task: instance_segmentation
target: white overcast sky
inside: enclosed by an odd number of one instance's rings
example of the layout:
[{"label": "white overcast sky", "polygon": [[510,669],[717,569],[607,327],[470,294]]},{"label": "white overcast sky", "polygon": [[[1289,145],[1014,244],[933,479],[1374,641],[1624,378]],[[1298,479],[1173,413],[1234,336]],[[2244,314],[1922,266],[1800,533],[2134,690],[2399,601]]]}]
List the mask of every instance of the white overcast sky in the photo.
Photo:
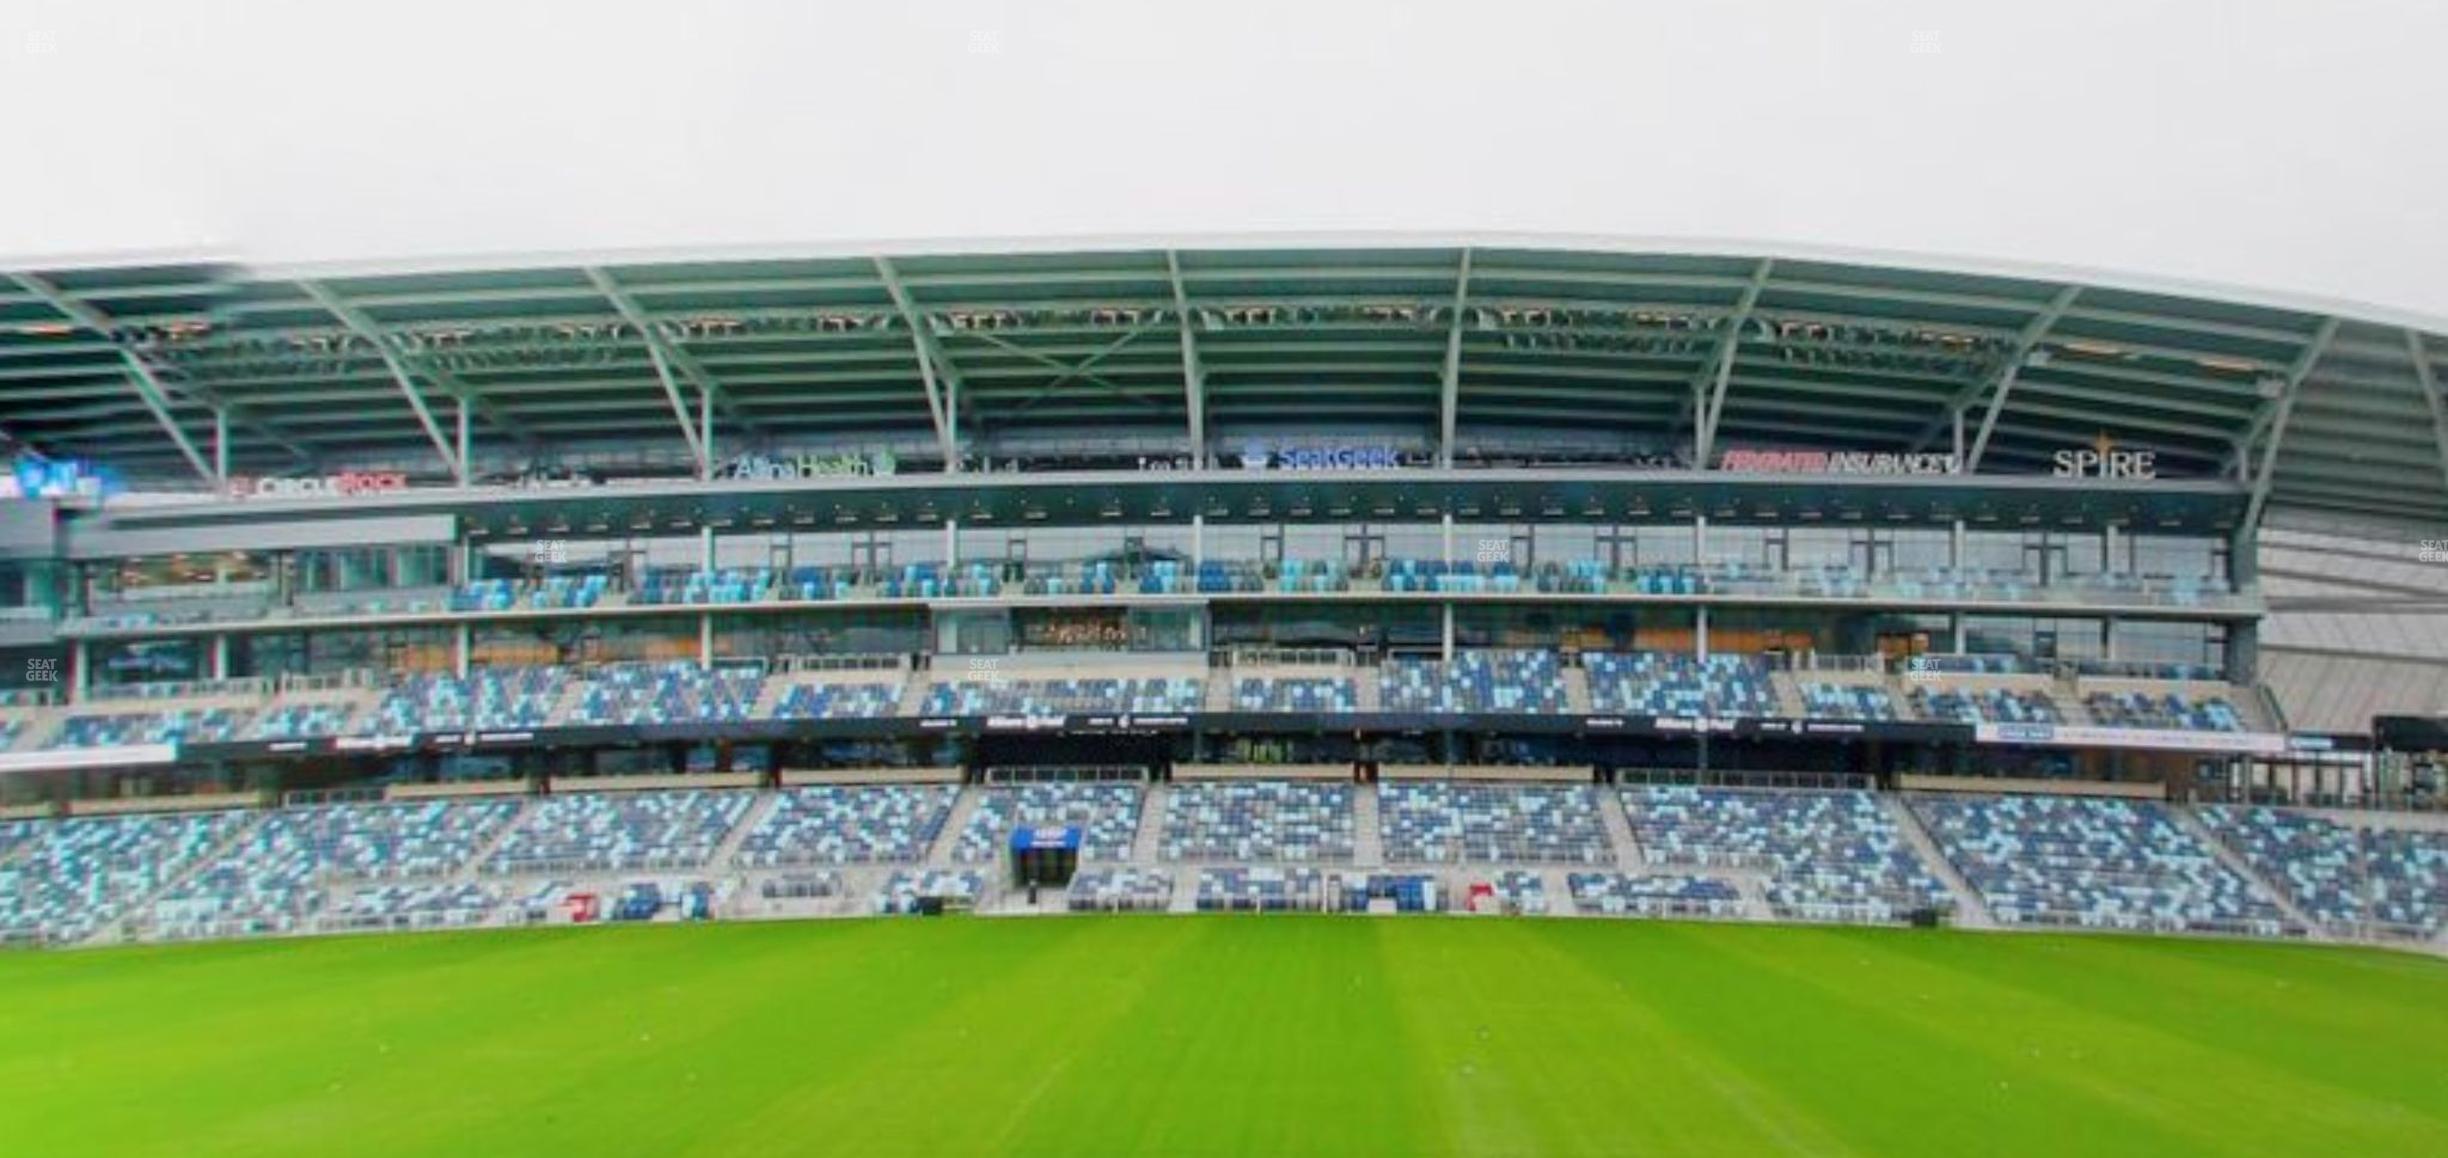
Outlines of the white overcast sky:
[{"label": "white overcast sky", "polygon": [[2448,0],[2056,0],[2004,3],[1843,0],[1641,3],[936,0],[926,3],[592,2],[0,0],[0,255],[206,250],[276,264],[402,256],[963,238],[1381,231],[1519,231],[1790,243],[2080,267],[2368,302],[2448,318]]}]

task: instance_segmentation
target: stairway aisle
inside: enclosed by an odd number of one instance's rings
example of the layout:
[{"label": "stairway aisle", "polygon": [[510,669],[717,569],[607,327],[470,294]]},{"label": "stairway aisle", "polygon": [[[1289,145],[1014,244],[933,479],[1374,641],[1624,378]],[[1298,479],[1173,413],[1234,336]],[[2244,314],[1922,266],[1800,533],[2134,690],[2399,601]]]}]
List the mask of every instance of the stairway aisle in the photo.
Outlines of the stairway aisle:
[{"label": "stairway aisle", "polygon": [[952,867],[954,863],[952,858],[960,836],[972,818],[986,790],[978,785],[964,785],[960,789],[941,832],[919,864],[928,867]]},{"label": "stairway aisle", "polygon": [[1621,790],[1618,786],[1606,785],[1598,788],[1601,818],[1611,845],[1616,852],[1618,865],[1628,872],[1634,871],[1646,864],[1646,857],[1633,830],[1622,803]]},{"label": "stairway aisle", "polygon": [[756,798],[742,818],[715,848],[704,866],[706,870],[719,873],[732,871],[733,859],[744,840],[778,805],[781,798],[778,792],[759,791],[755,794]]},{"label": "stairway aisle", "polygon": [[1171,796],[1172,786],[1162,783],[1149,783],[1144,790],[1140,807],[1139,822],[1127,863],[1135,867],[1153,869],[1162,867],[1159,859],[1165,807]]},{"label": "stairway aisle", "polygon": [[2287,891],[2265,878],[2238,854],[2215,836],[2187,806],[2170,805],[2168,809],[2178,827],[2194,840],[2202,845],[2223,865],[2272,899],[2286,919],[2305,929],[2312,936],[2326,938],[2331,934],[2324,925],[2309,918],[2299,907]]},{"label": "stairway aisle", "polygon": [[1354,789],[1354,853],[1352,867],[1363,871],[1385,867],[1378,794],[1376,786],[1364,785]]},{"label": "stairway aisle", "polygon": [[1903,798],[1892,793],[1879,793],[1875,797],[1905,839],[1940,882],[1946,886],[1956,899],[1956,924],[1976,928],[1994,928],[1998,926],[1978,891],[1971,886],[1944,855]]}]

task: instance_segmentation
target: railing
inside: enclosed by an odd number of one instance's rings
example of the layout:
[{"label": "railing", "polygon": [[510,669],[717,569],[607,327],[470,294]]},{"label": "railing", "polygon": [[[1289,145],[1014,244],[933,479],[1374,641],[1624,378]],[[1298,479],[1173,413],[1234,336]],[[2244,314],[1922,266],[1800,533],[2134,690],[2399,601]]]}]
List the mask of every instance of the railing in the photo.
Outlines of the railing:
[{"label": "railing", "polygon": [[349,689],[369,689],[383,686],[387,683],[385,673],[374,669],[355,668],[333,673],[285,673],[277,678],[277,691],[281,693],[299,693]]},{"label": "railing", "polygon": [[85,699],[90,702],[110,702],[181,698],[198,698],[228,696],[265,697],[272,692],[272,680],[258,677],[232,679],[187,681],[171,681],[99,686],[88,689]]},{"label": "railing", "polygon": [[281,806],[285,808],[344,804],[379,803],[385,799],[385,791],[381,786],[368,787],[287,791],[282,794]]},{"label": "railing", "polygon": [[1861,773],[1679,769],[1644,768],[1640,769],[1619,769],[1616,774],[1617,784],[1636,786],[1777,789],[1829,791],[1863,791],[1873,787],[1872,777]]},{"label": "railing", "polygon": [[1784,654],[1784,662],[1787,669],[1796,673],[1817,672],[1873,673],[1884,674],[1887,668],[1886,657],[1879,655],[1835,655],[1816,652],[1789,653]]},{"label": "railing", "polygon": [[1321,648],[1280,648],[1244,647],[1230,651],[1230,665],[1234,667],[1344,667],[1353,664],[1353,655],[1346,650]]},{"label": "railing", "polygon": [[59,704],[62,695],[56,688],[13,688],[0,691],[0,707],[44,707]]},{"label": "railing", "polygon": [[908,657],[897,654],[860,654],[856,655],[786,655],[774,657],[772,671],[783,672],[900,671],[909,668]]}]

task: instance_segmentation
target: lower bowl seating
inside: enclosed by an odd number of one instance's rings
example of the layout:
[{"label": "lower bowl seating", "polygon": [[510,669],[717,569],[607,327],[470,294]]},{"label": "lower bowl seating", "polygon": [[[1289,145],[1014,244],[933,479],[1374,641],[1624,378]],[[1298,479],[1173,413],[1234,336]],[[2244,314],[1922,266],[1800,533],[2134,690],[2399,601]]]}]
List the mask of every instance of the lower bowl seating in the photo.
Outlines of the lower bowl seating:
[{"label": "lower bowl seating", "polygon": [[1955,901],[1889,816],[1867,792],[1778,791],[1651,786],[1623,788],[1622,801],[1635,836],[1651,864],[1753,868],[1767,871],[1766,896],[1776,917],[1798,920],[1904,922],[1918,909],[1952,910]]},{"label": "lower bowl seating", "polygon": [[2342,935],[2374,931],[2401,938],[2429,939],[2448,926],[2448,832],[2371,826],[2308,812],[2262,807],[2203,807],[2195,813],[2214,836],[2289,897],[2307,917]]},{"label": "lower bowl seating", "polygon": [[167,815],[73,818],[39,825],[7,863],[0,865],[0,943],[70,943],[81,940],[129,915],[128,909],[175,879],[254,818],[234,811]]},{"label": "lower bowl seating", "polygon": [[1632,875],[1610,872],[1574,872],[1567,879],[1575,910],[1586,914],[1667,917],[1735,917],[1743,915],[1741,896],[1734,884],[1721,878],[1683,874]]},{"label": "lower bowl seating", "polygon": [[1204,868],[1199,870],[1194,904],[1199,911],[1265,912],[1270,911],[1311,910],[1323,907],[1325,901],[1321,876],[1317,869],[1297,867],[1285,868],[1261,866]]},{"label": "lower bowl seating", "polygon": [[595,793],[554,796],[538,802],[485,863],[485,871],[503,874],[622,870],[700,869],[718,846],[746,814],[754,798],[749,792],[687,790],[626,793]]},{"label": "lower bowl seating", "polygon": [[466,882],[428,882],[370,885],[339,893],[321,921],[321,928],[331,931],[395,931],[462,928],[483,924],[504,905],[504,896],[492,886]]},{"label": "lower bowl seating", "polygon": [[938,898],[949,904],[974,907],[984,895],[985,881],[981,874],[972,870],[928,870],[924,871],[898,871],[892,874],[878,891],[875,900],[875,911],[882,914],[907,914],[921,912],[923,899]]},{"label": "lower bowl seating", "polygon": [[1585,785],[1523,785],[1393,781],[1379,787],[1379,812],[1386,859],[1391,863],[1456,863],[1605,865],[1616,861],[1601,816],[1597,790]]},{"label": "lower bowl seating", "polygon": [[2041,797],[1916,797],[1911,803],[1931,836],[2000,923],[2054,925],[2107,929],[2212,932],[2275,936],[2296,934],[2272,899],[2178,826],[2165,805],[2152,802]]},{"label": "lower bowl seating", "polygon": [[1160,870],[1118,868],[1084,870],[1075,875],[1066,893],[1067,907],[1073,911],[1163,911],[1170,906],[1173,890],[1172,876]]},{"label": "lower bowl seating", "polygon": [[943,831],[956,791],[945,785],[879,785],[875,786],[817,786],[785,790],[741,843],[732,861],[737,868],[752,869],[827,864],[917,863]]},{"label": "lower bowl seating", "polygon": [[1023,827],[1078,826],[1082,831],[1081,861],[1117,861],[1129,859],[1139,825],[1144,790],[1138,783],[1111,782],[1041,783],[983,789],[953,851],[953,860],[970,864],[999,860],[1013,831]]},{"label": "lower bowl seating", "polygon": [[1226,781],[1176,784],[1166,798],[1159,852],[1168,861],[1241,861],[1346,862],[1355,854],[1354,788],[1349,784],[1288,781]]}]

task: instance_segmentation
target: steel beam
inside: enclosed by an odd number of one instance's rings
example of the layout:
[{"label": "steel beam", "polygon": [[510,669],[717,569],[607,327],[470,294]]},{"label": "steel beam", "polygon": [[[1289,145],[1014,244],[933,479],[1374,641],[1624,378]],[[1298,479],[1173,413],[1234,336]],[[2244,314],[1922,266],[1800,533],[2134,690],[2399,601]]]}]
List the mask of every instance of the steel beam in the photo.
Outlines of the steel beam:
[{"label": "steel beam", "polygon": [[464,486],[470,479],[468,465],[456,452],[410,373],[407,366],[383,329],[368,316],[343,302],[319,282],[303,281],[298,285],[313,300],[355,334],[370,343],[388,370],[449,472]]},{"label": "steel beam", "polygon": [[[961,376],[943,355],[938,341],[908,293],[890,259],[877,255],[871,262],[905,324],[909,327],[929,410],[947,473],[958,472],[959,464],[956,400]],[[939,386],[939,374],[944,385]]]},{"label": "steel beam", "polygon": [[1472,250],[1466,246],[1461,252],[1452,305],[1452,315],[1441,379],[1440,410],[1439,465],[1446,468],[1451,468],[1458,421],[1458,398],[1462,345],[1473,256]]},{"label": "steel beam", "polygon": [[1167,250],[1166,263],[1178,322],[1188,418],[1188,434],[1194,467],[1204,469],[1207,459],[1205,428],[1205,388],[1204,373],[1194,337],[1195,317],[1191,310],[1176,251]]},{"label": "steel beam", "polygon": [[2444,486],[2448,486],[2448,398],[2444,398],[2431,363],[2425,339],[2419,331],[2408,329],[2403,335],[2413,364],[2416,378],[2431,416],[2436,449],[2439,454]]},{"label": "steel beam", "polygon": [[[2334,339],[2340,327],[2340,319],[2333,316],[2325,321],[2288,371],[2270,423],[2268,437],[2260,467],[2251,480],[2251,497],[2240,529],[2244,534],[2256,537],[2260,518],[2272,489],[2275,461],[2283,442],[2285,432],[2305,380]],[[2239,449],[2242,455],[2249,456],[2250,448],[2249,444]]]},{"label": "steel beam", "polygon": [[2072,309],[2081,291],[2080,286],[2065,286],[2019,332],[1997,372],[1959,390],[1936,417],[1915,436],[1909,449],[1916,453],[1923,451],[1931,440],[1961,421],[1961,416],[1985,394],[1992,394],[1991,401],[1972,446],[1960,466],[1964,473],[1970,473],[1985,450],[1989,432],[1994,428],[1995,420],[2026,362],[2057,321]]},{"label": "steel beam", "polygon": [[[682,344],[673,340],[631,295],[598,266],[583,270],[591,285],[609,301],[620,316],[638,331],[649,352],[689,381],[726,419],[752,434],[764,434],[763,428],[746,414],[710,370]],[[705,447],[710,458],[712,443],[710,423],[700,422],[691,443]],[[658,372],[666,377],[668,387],[668,372],[659,367]],[[701,399],[699,410],[707,409],[705,401]]]},{"label": "steel beam", "polygon": [[226,484],[226,476],[216,469],[172,415],[168,395],[152,366],[120,336],[110,319],[95,308],[69,295],[44,279],[28,274],[10,273],[7,278],[57,312],[111,342],[127,370],[131,387],[202,481],[217,490]]},{"label": "steel beam", "polygon": [[1678,434],[1687,420],[1694,424],[1695,448],[1693,470],[1706,470],[1717,428],[1717,419],[1732,378],[1731,374],[1744,330],[1773,271],[1773,259],[1762,259],[1746,282],[1709,357],[1691,379],[1679,411],[1669,427],[1669,438]]}]

